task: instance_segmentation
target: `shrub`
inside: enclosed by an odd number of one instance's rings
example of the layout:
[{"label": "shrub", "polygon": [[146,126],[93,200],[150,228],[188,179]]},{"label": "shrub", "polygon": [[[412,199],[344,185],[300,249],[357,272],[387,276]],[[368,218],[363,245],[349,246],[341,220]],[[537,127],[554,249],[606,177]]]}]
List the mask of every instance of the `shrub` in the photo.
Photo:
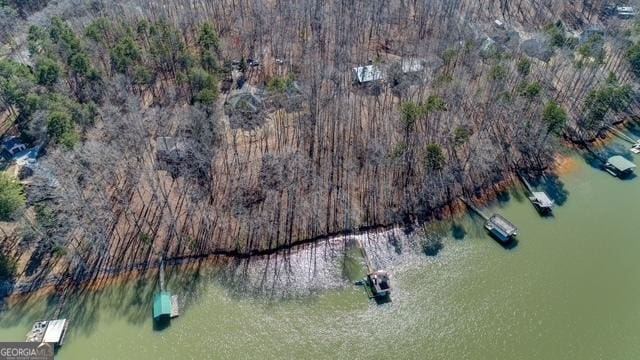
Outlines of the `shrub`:
[{"label": "shrub", "polygon": [[458,146],[462,145],[468,141],[472,133],[471,130],[464,126],[460,126],[455,128],[453,135],[453,141],[456,146]]},{"label": "shrub", "polygon": [[519,94],[524,97],[528,98],[530,101],[539,95],[541,91],[541,87],[540,83],[536,82],[534,82],[529,84],[525,83],[524,83],[519,86]]},{"label": "shrub", "polygon": [[74,123],[70,114],[59,111],[55,111],[50,114],[47,129],[47,133],[55,143],[61,144],[68,148],[72,148],[79,141],[79,137],[75,129]]},{"label": "shrub", "polygon": [[23,190],[22,185],[5,173],[3,171],[0,175],[0,220],[4,221],[8,221],[13,219],[17,212],[25,206],[26,200]]},{"label": "shrub", "polygon": [[294,75],[290,74],[284,77],[275,77],[270,80],[267,85],[267,89],[272,92],[276,92],[283,93],[290,87],[294,80]]},{"label": "shrub", "polygon": [[425,160],[427,168],[434,170],[443,170],[445,163],[445,159],[443,151],[440,145],[436,144],[430,144],[426,146],[425,155]]},{"label": "shrub", "polygon": [[531,65],[531,61],[527,59],[521,59],[517,64],[517,69],[519,73],[523,76],[527,76],[530,72]]},{"label": "shrub", "polygon": [[42,85],[48,86],[52,85],[56,83],[59,77],[60,72],[60,68],[56,61],[49,58],[43,58],[37,62],[35,71],[36,73],[37,82]]},{"label": "shrub", "polygon": [[627,59],[630,63],[632,71],[633,71],[636,76],[640,77],[640,44],[636,44],[629,48],[626,54]]},{"label": "shrub", "polygon": [[548,132],[557,135],[561,135],[564,130],[566,126],[568,116],[564,108],[553,100],[551,100],[544,107],[542,119],[547,127]]},{"label": "shrub", "polygon": [[545,26],[544,31],[549,38],[552,45],[557,47],[561,47],[565,45],[564,27],[560,21]]},{"label": "shrub", "polygon": [[507,73],[506,68],[502,65],[498,64],[494,66],[493,66],[490,71],[490,75],[491,79],[496,80],[502,80],[506,78]]}]

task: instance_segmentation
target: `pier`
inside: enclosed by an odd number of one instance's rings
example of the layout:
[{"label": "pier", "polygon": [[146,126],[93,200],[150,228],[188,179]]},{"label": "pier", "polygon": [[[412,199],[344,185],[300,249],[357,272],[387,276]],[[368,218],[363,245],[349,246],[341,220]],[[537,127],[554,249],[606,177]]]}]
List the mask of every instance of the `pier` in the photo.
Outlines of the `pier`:
[{"label": "pier", "polygon": [[609,130],[617,136],[626,141],[632,144],[630,151],[636,154],[640,154],[640,139],[634,139],[623,132],[614,127],[610,125],[606,125],[607,129]]},{"label": "pier", "polygon": [[524,175],[518,172],[518,177],[522,182],[529,193],[530,194],[529,199],[534,205],[538,211],[544,214],[550,213],[555,205],[555,203],[545,192],[539,191],[535,191],[528,181]]},{"label": "pier", "polygon": [[375,269],[372,265],[367,253],[360,239],[358,239],[357,243],[362,254],[367,271],[367,275],[365,280],[365,284],[370,292],[369,298],[375,298],[377,302],[382,303],[390,301],[390,296],[391,288],[389,274],[384,270],[380,269],[374,270]]}]

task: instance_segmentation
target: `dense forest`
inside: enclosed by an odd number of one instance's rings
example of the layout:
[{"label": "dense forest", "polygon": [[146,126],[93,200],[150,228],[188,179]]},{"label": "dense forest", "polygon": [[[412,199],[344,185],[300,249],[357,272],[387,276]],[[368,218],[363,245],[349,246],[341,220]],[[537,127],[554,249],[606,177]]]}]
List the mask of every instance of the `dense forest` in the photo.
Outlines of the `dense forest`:
[{"label": "dense forest", "polygon": [[[246,256],[338,234],[419,222],[450,213],[450,206],[460,196],[484,196],[510,180],[515,171],[553,171],[555,155],[562,143],[584,144],[596,138],[605,126],[628,119],[637,108],[636,73],[640,74],[640,24],[605,12],[605,1],[470,1],[466,0],[374,1],[168,1],[22,1],[0,0],[0,55],[0,127],[41,150],[37,165],[19,173],[20,182],[0,177],[6,192],[0,214],[7,225],[2,227],[2,272],[32,279],[50,271],[80,277],[107,269],[165,258],[217,254]],[[367,66],[376,73],[374,81],[354,79],[354,68]]]}]

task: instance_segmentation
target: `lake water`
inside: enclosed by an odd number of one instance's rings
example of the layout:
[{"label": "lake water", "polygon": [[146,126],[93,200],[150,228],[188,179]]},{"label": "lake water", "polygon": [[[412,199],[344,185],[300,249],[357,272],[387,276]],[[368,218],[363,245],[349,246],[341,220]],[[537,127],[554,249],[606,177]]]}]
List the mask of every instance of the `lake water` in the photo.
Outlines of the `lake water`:
[{"label": "lake water", "polygon": [[[198,280],[173,275],[169,285],[187,300],[182,315],[161,331],[154,331],[151,319],[151,297],[156,283],[142,280],[69,299],[61,313],[71,319],[69,338],[58,354],[58,359],[170,359],[209,358],[250,359],[283,358],[523,359],[640,359],[640,236],[640,178],[623,181],[591,166],[577,155],[578,170],[562,177],[554,195],[561,203],[550,218],[541,218],[521,190],[514,190],[486,211],[499,211],[519,227],[518,245],[509,251],[486,235],[478,218],[468,217],[458,220],[444,242],[444,247],[435,258],[413,253],[391,267],[394,290],[391,303],[379,305],[368,299],[361,288],[349,285],[303,297],[279,299],[239,294],[232,290],[211,271],[204,271]],[[11,308],[0,315],[0,341],[21,341],[35,319],[45,317],[58,307],[54,297]]]}]

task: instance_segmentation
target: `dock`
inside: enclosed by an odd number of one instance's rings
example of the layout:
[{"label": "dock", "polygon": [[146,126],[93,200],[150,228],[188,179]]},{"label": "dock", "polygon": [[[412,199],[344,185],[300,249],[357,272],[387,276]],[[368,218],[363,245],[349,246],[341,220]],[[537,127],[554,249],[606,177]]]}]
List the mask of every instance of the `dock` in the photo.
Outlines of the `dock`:
[{"label": "dock", "polygon": [[488,216],[485,214],[478,208],[472,203],[465,198],[461,197],[460,199],[464,202],[467,207],[480,216],[486,221],[488,221],[490,220],[489,216]]},{"label": "dock", "polygon": [[525,176],[518,172],[518,176],[523,183],[530,195],[528,198],[534,205],[538,211],[544,214],[551,212],[556,203],[544,192],[540,191],[535,191],[528,181]]},{"label": "dock", "polygon": [[172,295],[171,298],[171,313],[170,317],[173,318],[178,317],[179,315],[179,310],[178,295]]},{"label": "dock", "polygon": [[464,198],[460,199],[473,211],[482,217],[485,221],[485,229],[502,243],[506,243],[513,239],[518,233],[517,227],[502,216],[498,214],[494,214],[490,217],[485,214],[472,203],[468,200]]},{"label": "dock", "polygon": [[606,162],[604,167],[606,171],[612,175],[620,178],[624,178],[630,176],[633,172],[636,167],[634,163],[619,155],[617,155],[609,158]]},{"label": "dock", "polygon": [[51,343],[58,347],[63,345],[68,328],[68,319],[57,319],[55,320],[44,320],[36,321],[29,332],[27,333],[26,342]]},{"label": "dock", "polygon": [[375,270],[361,241],[358,238],[358,245],[361,251],[367,270],[367,275],[364,284],[367,286],[370,298],[374,298],[378,301],[386,302],[390,301],[389,296],[390,298],[391,287],[389,275],[385,270],[379,269]]},{"label": "dock", "polygon": [[160,291],[154,295],[153,302],[153,319],[157,322],[163,322],[179,316],[179,306],[178,295],[173,295],[169,292],[165,290],[164,263],[161,259],[160,266],[159,279],[160,287]]},{"label": "dock", "polygon": [[640,154],[640,139],[634,139],[616,128],[610,125],[606,125],[607,129],[609,130],[617,136],[626,141],[632,144],[630,151],[636,154]]}]

